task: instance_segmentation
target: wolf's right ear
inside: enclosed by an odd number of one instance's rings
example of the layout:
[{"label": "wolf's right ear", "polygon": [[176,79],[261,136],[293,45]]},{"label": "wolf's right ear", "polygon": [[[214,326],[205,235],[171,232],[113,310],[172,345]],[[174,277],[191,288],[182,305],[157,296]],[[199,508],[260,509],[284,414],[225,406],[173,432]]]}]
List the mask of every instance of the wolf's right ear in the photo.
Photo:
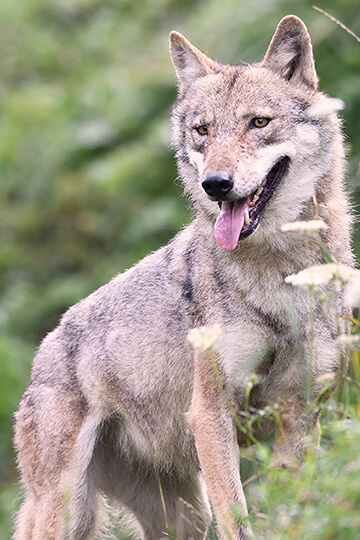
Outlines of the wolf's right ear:
[{"label": "wolf's right ear", "polygon": [[170,54],[175,71],[182,88],[184,89],[191,85],[196,79],[214,73],[216,63],[195,47],[180,33],[173,31],[169,35],[170,43]]}]

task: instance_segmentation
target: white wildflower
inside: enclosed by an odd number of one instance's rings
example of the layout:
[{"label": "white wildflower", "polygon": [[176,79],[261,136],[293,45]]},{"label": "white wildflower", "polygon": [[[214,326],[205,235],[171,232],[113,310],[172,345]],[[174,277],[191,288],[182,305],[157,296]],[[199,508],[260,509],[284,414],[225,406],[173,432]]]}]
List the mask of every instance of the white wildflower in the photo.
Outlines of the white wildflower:
[{"label": "white wildflower", "polygon": [[305,221],[297,221],[283,224],[281,227],[281,231],[284,232],[294,231],[307,232],[316,231],[322,229],[327,229],[328,225],[321,219]]},{"label": "white wildflower", "polygon": [[338,98],[329,98],[328,96],[324,96],[314,104],[307,109],[307,115],[310,117],[325,117],[330,115],[335,112],[345,109],[345,105],[344,101]]},{"label": "white wildflower", "polygon": [[339,279],[344,282],[352,281],[360,278],[360,271],[352,268],[345,265],[333,263],[318,265],[304,269],[297,274],[295,274],[285,277],[285,282],[300,286],[320,286],[328,283],[334,278]]},{"label": "white wildflower", "polygon": [[360,276],[358,278],[349,282],[345,288],[344,295],[344,301],[345,305],[351,308],[360,308]]},{"label": "white wildflower", "polygon": [[206,351],[210,350],[214,345],[222,333],[220,325],[216,324],[208,327],[206,326],[195,328],[190,330],[187,336],[188,340],[193,346],[196,349],[200,349]]},{"label": "white wildflower", "polygon": [[[337,374],[336,372],[328,372],[316,378],[316,382],[321,383],[329,383],[333,382],[336,378]],[[346,337],[348,337],[347,335]]]},{"label": "white wildflower", "polygon": [[360,344],[360,335],[356,334],[357,335],[348,335],[342,334],[336,338],[335,343],[340,346],[346,346],[350,348],[354,348],[358,345]]},{"label": "white wildflower", "polygon": [[341,264],[335,265],[337,268],[337,275],[335,276],[346,282],[351,282],[360,279],[360,270],[356,269],[353,268],[346,265]]}]

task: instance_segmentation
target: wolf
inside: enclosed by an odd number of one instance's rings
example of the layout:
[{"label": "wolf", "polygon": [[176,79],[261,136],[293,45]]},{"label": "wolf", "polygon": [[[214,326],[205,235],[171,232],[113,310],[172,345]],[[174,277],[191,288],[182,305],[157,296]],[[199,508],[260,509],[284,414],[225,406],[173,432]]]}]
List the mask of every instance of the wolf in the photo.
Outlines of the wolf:
[{"label": "wolf", "polygon": [[[171,535],[179,540],[204,539],[211,521],[213,507],[222,538],[244,539],[252,536],[239,470],[240,448],[276,430],[274,451],[278,465],[290,466],[302,458],[308,430],[318,430],[319,412],[307,407],[322,391],[321,377],[339,370],[339,352],[335,345],[336,323],[324,310],[315,308],[310,322],[308,291],[285,282],[285,277],[325,260],[317,238],[280,230],[284,223],[320,219],[328,226],[320,231],[321,241],[336,262],[352,265],[350,238],[352,217],[344,184],[344,154],[341,124],[336,114],[337,102],[319,91],[310,37],[303,22],[291,14],[280,21],[262,62],[232,66],[213,61],[177,32],[170,33],[170,53],[180,86],[172,117],[172,141],[185,191],[194,207],[194,219],[173,240],[69,309],[38,349],[33,365],[30,383],[15,414],[15,441],[25,497],[16,520],[15,540],[86,539],[100,536],[104,513],[109,503],[128,514],[142,539],[155,540]],[[282,409],[280,424],[269,415],[248,434],[240,425],[245,412],[263,411],[268,405]],[[221,330],[210,351],[204,346],[193,347],[187,338],[190,329],[215,327]],[[253,373],[257,378],[249,395],[246,382]],[[336,292],[329,286],[329,297]]]}]

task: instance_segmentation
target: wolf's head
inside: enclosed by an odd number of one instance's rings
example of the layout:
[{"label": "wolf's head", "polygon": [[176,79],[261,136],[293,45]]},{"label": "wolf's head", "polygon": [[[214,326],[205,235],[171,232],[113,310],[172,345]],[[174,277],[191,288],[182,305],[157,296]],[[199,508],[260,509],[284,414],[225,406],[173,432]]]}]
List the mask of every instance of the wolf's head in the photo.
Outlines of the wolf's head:
[{"label": "wolf's head", "polygon": [[234,250],[240,240],[252,236],[259,238],[277,233],[282,223],[305,217],[315,194],[321,199],[328,176],[333,166],[332,156],[337,153],[337,161],[342,163],[340,126],[334,111],[339,100],[332,100],[316,90],[318,81],[315,69],[310,38],[304,23],[295,16],[287,16],[280,22],[263,60],[255,64],[236,66],[223,65],[210,59],[177,32],[170,33],[170,53],[179,82],[179,96],[173,112],[173,144],[177,151],[179,169],[186,191],[191,197],[196,210],[213,221],[216,240],[225,249]]}]

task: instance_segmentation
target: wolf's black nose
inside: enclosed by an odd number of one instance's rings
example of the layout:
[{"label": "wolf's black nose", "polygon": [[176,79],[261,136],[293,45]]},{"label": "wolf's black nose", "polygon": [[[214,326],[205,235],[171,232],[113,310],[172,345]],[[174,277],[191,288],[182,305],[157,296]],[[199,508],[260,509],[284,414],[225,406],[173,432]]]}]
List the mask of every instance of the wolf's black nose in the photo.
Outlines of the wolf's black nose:
[{"label": "wolf's black nose", "polygon": [[230,174],[222,171],[219,171],[214,173],[208,173],[206,174],[202,183],[202,186],[205,191],[210,197],[214,197],[218,200],[223,200],[227,194],[233,187],[234,183]]}]

